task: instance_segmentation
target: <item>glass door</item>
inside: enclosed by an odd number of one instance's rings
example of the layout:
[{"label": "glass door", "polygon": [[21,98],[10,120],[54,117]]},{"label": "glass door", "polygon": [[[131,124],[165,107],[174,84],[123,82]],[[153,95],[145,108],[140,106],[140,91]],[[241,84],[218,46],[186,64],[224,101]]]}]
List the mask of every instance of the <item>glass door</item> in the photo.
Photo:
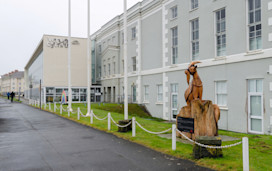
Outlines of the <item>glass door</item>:
[{"label": "glass door", "polygon": [[263,80],[248,80],[248,118],[249,132],[256,133],[263,133]]}]

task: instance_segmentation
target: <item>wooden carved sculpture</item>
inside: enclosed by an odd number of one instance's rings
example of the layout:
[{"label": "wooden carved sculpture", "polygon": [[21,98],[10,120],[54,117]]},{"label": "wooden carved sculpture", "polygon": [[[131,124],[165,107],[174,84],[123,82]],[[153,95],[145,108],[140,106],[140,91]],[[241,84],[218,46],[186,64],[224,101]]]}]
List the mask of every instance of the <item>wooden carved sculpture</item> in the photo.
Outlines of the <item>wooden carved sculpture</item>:
[{"label": "wooden carved sculpture", "polygon": [[[218,126],[217,124],[220,117],[220,111],[219,107],[215,104],[214,104],[209,100],[202,100],[203,86],[202,82],[198,74],[196,64],[200,63],[202,63],[198,61],[194,61],[189,64],[188,68],[185,72],[185,73],[187,77],[187,82],[189,86],[186,90],[184,94],[185,99],[187,104],[187,106],[182,107],[182,108],[177,116],[177,117],[186,118],[193,118],[194,120],[194,130],[195,131],[191,130],[188,132],[187,128],[182,126],[182,124],[187,124],[182,121],[180,121],[180,124],[181,130],[185,130],[184,134],[190,138],[194,139],[197,136],[217,136],[218,134]],[[192,75],[193,78],[190,84],[190,77]],[[178,118],[177,120],[177,126],[178,124]],[[178,134],[177,132],[177,136],[181,136]]]},{"label": "wooden carved sculpture", "polygon": [[[202,102],[202,98],[203,88],[202,82],[197,72],[197,66],[194,64],[200,63],[202,63],[198,61],[194,61],[196,62],[191,62],[188,68],[185,72],[185,73],[187,76],[187,82],[189,86],[186,90],[184,95],[185,97],[186,102],[189,107],[190,105],[192,100],[196,99],[200,99]],[[194,76],[192,81],[190,85],[189,83],[190,79],[190,75]]]}]

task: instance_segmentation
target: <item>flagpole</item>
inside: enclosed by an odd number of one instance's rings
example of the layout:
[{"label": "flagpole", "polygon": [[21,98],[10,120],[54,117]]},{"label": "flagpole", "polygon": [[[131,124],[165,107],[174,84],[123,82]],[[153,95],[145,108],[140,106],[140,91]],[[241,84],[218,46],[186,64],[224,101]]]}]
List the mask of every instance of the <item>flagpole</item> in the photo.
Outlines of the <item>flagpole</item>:
[{"label": "flagpole", "polygon": [[127,0],[124,0],[124,12],[123,17],[124,33],[124,53],[123,51],[124,55],[124,95],[125,93],[124,102],[124,119],[127,120],[128,118],[128,98],[127,81]]},{"label": "flagpole", "polygon": [[90,72],[91,61],[90,56],[90,41],[89,37],[90,33],[90,0],[87,0],[87,10],[88,8],[87,16],[88,14],[87,19],[87,115],[90,115],[90,111],[91,107],[90,100],[91,99],[90,96],[91,77],[89,76],[91,75]]},{"label": "flagpole", "polygon": [[72,96],[71,89],[71,0],[68,0],[68,108],[71,112],[71,100]]}]

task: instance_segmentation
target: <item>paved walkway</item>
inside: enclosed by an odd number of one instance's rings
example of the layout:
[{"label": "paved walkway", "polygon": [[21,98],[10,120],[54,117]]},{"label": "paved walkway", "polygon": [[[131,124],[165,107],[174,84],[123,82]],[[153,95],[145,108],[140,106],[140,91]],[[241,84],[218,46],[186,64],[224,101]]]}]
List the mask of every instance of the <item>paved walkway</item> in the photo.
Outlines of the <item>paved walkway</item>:
[{"label": "paved walkway", "polygon": [[67,171],[71,170],[84,171],[108,171],[112,170],[117,171],[152,170],[157,171],[161,170],[165,171],[184,170],[209,170],[209,169],[198,167],[192,162],[185,160],[177,159],[154,151],[139,145],[116,137],[116,136],[87,127],[47,112],[41,111],[23,104],[15,103],[11,103],[8,101],[0,98],[0,170],[6,171],[13,170],[27,171],[42,170],[59,170]]}]

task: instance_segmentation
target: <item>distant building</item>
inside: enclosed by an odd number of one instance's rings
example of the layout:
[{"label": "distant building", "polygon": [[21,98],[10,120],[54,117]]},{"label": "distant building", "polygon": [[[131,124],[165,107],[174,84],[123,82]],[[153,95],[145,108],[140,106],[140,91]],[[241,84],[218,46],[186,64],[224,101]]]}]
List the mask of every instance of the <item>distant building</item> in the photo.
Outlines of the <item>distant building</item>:
[{"label": "distant building", "polygon": [[[221,112],[221,117],[219,121],[219,128],[226,130],[264,134],[272,133],[272,4],[272,0],[149,0],[144,0],[131,7],[128,11],[128,57],[128,93],[130,103],[144,104],[152,116],[174,121],[182,106],[186,105],[184,98],[184,91],[188,87],[184,72],[191,61],[202,61],[198,66],[198,71],[203,83],[203,99],[209,99],[220,106]],[[123,15],[119,15],[108,22],[93,34],[90,39],[95,42],[96,78],[101,81],[104,102],[123,102],[123,90],[124,58],[123,54],[124,38]]]},{"label": "distant building", "polygon": [[24,83],[25,85],[24,78],[24,71],[20,71],[16,70],[1,76],[0,83],[0,91],[2,95],[6,96],[7,92],[11,92],[10,93],[13,91],[16,95],[18,95],[20,91],[21,96],[24,92]]},{"label": "distant building", "polygon": [[[26,80],[25,98],[39,100],[41,92],[41,98],[43,102],[60,102],[63,89],[68,97],[68,41],[67,37],[59,36],[48,35],[44,35],[41,40],[30,59],[25,67],[25,82]],[[86,49],[87,45],[87,38],[80,38],[72,37],[71,40],[71,77],[72,99],[72,103],[86,102],[87,96],[87,53]],[[96,102],[100,102],[100,93],[101,89],[99,85],[95,85],[95,80],[91,83],[93,83],[91,90],[91,101]],[[41,90],[40,87],[40,81],[41,83]]]}]

